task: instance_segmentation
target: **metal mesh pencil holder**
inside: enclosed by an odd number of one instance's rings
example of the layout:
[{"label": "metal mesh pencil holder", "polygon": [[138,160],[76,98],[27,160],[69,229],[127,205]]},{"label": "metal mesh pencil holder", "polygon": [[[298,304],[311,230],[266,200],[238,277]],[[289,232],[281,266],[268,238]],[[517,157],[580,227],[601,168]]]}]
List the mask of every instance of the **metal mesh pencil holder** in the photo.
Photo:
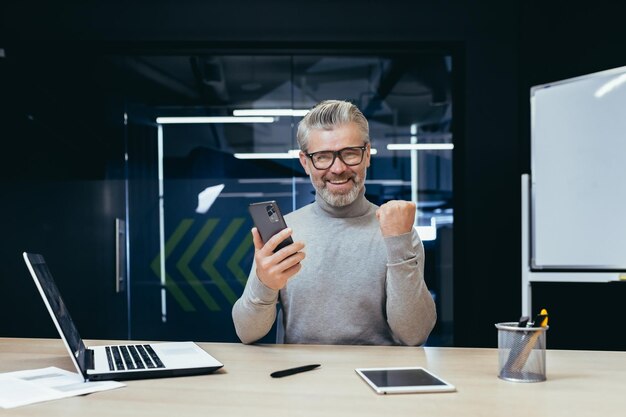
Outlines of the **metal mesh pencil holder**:
[{"label": "metal mesh pencil holder", "polygon": [[546,332],[550,326],[540,327],[518,327],[517,322],[506,322],[494,324],[498,330],[499,378],[509,381],[520,382],[538,382],[546,380]]}]

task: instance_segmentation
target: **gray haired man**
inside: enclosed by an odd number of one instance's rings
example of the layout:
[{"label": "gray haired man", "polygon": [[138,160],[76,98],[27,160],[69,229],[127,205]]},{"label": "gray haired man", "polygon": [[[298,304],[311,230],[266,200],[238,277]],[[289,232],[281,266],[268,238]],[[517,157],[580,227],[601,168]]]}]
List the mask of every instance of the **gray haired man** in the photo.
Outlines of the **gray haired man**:
[{"label": "gray haired man", "polygon": [[[371,150],[368,122],[356,106],[346,101],[328,100],[318,104],[303,118],[298,127],[297,137],[300,148],[299,160],[316,190],[315,201],[285,216],[289,227],[263,243],[256,228],[252,229],[255,252],[253,265],[243,294],[233,307],[232,313],[237,334],[243,343],[253,343],[267,334],[276,319],[276,304],[281,303],[285,343],[388,345],[419,345],[425,342],[436,322],[435,305],[424,281],[424,251],[422,243],[414,227],[416,208],[414,202],[390,201],[378,207],[364,198],[366,171],[370,164]],[[289,235],[295,242],[273,253],[274,249]]]}]

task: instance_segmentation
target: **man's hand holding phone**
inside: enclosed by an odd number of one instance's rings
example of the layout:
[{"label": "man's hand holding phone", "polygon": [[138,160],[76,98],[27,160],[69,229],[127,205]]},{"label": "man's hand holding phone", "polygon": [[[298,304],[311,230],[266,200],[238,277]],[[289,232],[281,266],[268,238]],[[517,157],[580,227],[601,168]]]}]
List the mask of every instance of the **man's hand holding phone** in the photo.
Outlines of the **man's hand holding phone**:
[{"label": "man's hand holding phone", "polygon": [[300,242],[295,242],[286,246],[275,252],[274,251],[283,241],[292,235],[292,230],[289,228],[285,228],[273,236],[264,244],[256,227],[252,228],[253,240],[255,251],[256,274],[263,284],[275,290],[280,290],[286,285],[288,280],[300,271],[301,267],[300,262],[304,259],[305,255],[302,251],[304,247],[304,243]]}]

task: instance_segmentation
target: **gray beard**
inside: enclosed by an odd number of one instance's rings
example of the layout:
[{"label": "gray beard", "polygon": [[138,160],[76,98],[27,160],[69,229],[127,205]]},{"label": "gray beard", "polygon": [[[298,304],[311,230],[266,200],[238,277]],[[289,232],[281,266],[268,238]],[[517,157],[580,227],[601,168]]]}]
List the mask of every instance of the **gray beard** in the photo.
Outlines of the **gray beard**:
[{"label": "gray beard", "polygon": [[325,202],[334,207],[343,207],[348,205],[352,203],[356,200],[365,181],[366,173],[365,173],[362,179],[359,183],[355,183],[353,188],[349,192],[345,194],[334,194],[329,191],[326,187],[318,188],[313,184],[317,191],[320,196]]},{"label": "gray beard", "polygon": [[355,186],[348,193],[344,194],[334,194],[330,192],[327,188],[324,188],[317,190],[321,198],[327,203],[332,206],[337,207],[343,207],[348,205],[355,201],[359,194],[360,188],[361,187]]}]

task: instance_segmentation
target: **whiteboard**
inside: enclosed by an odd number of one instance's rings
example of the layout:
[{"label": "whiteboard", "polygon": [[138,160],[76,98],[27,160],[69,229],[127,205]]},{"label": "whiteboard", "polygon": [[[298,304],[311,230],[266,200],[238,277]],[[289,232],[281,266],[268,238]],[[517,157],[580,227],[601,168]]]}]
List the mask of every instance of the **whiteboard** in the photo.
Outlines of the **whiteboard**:
[{"label": "whiteboard", "polygon": [[626,66],[610,70],[537,86],[531,88],[531,265],[532,269],[597,270],[626,270]]}]

